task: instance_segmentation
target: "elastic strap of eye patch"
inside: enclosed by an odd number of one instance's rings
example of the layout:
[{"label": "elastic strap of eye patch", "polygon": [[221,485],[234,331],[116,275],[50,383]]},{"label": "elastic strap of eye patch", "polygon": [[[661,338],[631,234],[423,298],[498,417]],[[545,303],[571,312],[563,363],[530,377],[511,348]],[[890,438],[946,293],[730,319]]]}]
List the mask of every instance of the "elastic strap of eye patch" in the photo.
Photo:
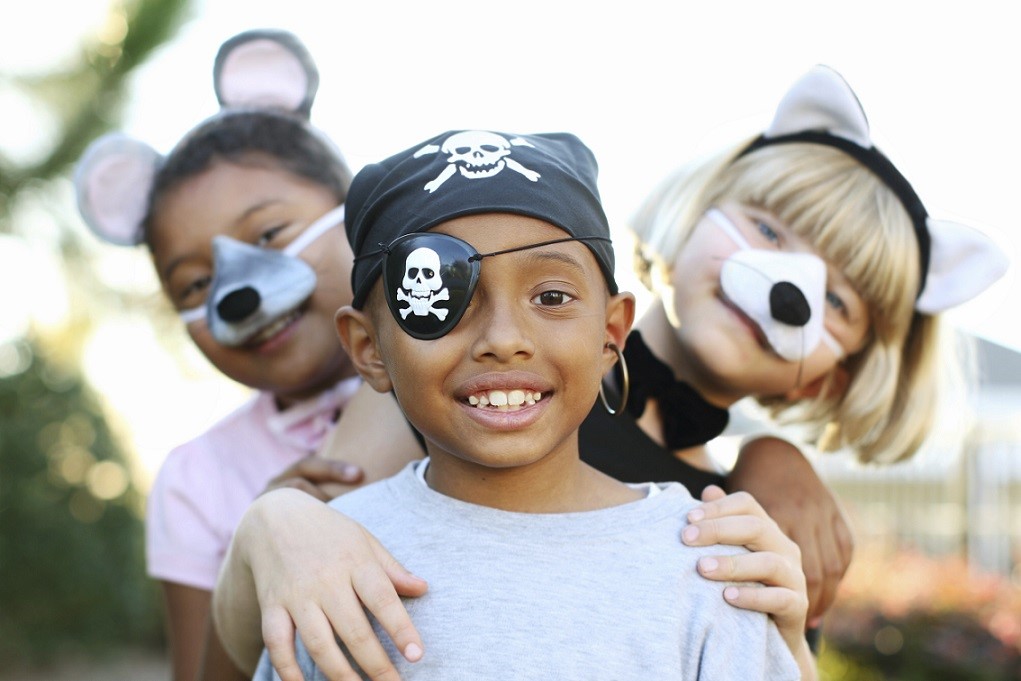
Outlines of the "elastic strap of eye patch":
[{"label": "elastic strap of eye patch", "polygon": [[483,258],[536,248],[554,244],[575,241],[603,241],[610,242],[610,238],[602,237],[592,236],[590,237],[569,237],[541,242],[502,250],[483,254],[475,254],[469,258],[469,262],[479,261]]},{"label": "elastic strap of eye patch", "polygon": [[[475,262],[488,257],[561,243],[573,241],[602,241],[611,242],[611,239],[605,237],[592,236],[588,237],[568,237],[515,247],[498,251],[483,254],[477,253],[468,258],[468,262]],[[379,242],[377,250],[355,257],[356,261],[371,257],[391,253],[390,246]]]},{"label": "elastic strap of eye patch", "polygon": [[912,222],[919,246],[920,260],[920,279],[917,297],[924,290],[930,261],[931,239],[927,226],[928,213],[911,185],[887,157],[874,146],[865,147],[844,138],[819,131],[805,131],[797,133],[773,137],[761,135],[747,146],[736,158],[739,158],[767,146],[788,143],[813,143],[835,148],[851,156],[875,174],[897,197],[904,207]]}]

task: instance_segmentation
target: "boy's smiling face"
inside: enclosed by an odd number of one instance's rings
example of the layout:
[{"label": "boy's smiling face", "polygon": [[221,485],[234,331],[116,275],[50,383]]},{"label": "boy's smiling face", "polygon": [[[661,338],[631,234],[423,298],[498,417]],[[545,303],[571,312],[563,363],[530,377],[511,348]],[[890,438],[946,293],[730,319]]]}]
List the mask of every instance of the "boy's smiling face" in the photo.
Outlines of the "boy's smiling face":
[{"label": "boy's smiling face", "polygon": [[[455,459],[458,465],[499,469],[523,467],[554,459],[577,460],[577,428],[595,403],[601,378],[614,362],[615,354],[605,346],[610,342],[622,346],[633,315],[633,299],[629,293],[611,297],[594,255],[582,242],[570,241],[483,258],[479,282],[467,311],[454,329],[436,340],[417,340],[401,330],[386,305],[378,281],[366,309],[374,341],[371,348],[355,345],[349,349],[369,363],[361,362],[363,374],[378,391],[393,388],[409,420],[423,433],[434,461]],[[565,232],[544,221],[516,215],[495,213],[467,216],[443,223],[430,231],[459,237],[484,254],[565,237]],[[338,321],[346,346],[352,341],[344,326],[350,326],[343,312]]]}]

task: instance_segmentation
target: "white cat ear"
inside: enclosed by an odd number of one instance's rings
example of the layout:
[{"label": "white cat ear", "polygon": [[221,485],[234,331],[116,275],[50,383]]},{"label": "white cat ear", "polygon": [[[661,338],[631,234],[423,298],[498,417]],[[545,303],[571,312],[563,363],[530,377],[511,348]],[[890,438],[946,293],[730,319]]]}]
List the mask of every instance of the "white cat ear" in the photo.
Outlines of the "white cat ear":
[{"label": "white cat ear", "polygon": [[119,245],[134,246],[143,241],[143,223],[148,207],[149,196],[155,176],[162,159],[161,155],[146,144],[118,133],[110,133],[96,140],[87,149],[75,169],[74,180],[78,208],[86,224],[103,240]]},{"label": "white cat ear", "polygon": [[825,66],[817,65],[796,82],[786,94],[778,106],[771,124],[764,134],[769,138],[809,131],[823,131],[849,140],[865,148],[872,148],[868,122],[859,100],[845,80],[835,71]]},{"label": "white cat ear", "polygon": [[958,223],[930,219],[926,223],[931,239],[930,263],[925,287],[916,302],[916,310],[928,314],[935,314],[961,304],[980,294],[1004,275],[1010,265],[1008,256],[993,240],[977,230]]},{"label": "white cat ear", "polygon": [[319,83],[319,74],[312,57],[302,42],[290,32],[276,30],[253,30],[236,35],[221,46],[214,64],[214,88],[221,107],[246,107],[279,108],[309,117]]}]

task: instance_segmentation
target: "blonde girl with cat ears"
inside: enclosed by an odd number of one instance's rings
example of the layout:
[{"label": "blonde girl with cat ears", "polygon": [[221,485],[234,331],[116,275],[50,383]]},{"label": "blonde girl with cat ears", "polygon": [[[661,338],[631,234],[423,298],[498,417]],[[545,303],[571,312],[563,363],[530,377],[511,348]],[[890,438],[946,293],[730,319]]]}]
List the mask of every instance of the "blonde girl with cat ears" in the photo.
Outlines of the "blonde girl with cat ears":
[{"label": "blonde girl with cat ears", "polygon": [[[823,451],[849,448],[865,463],[891,463],[912,457],[930,432],[940,396],[941,378],[961,369],[954,357],[946,358],[940,312],[973,298],[1006,272],[1007,258],[991,240],[969,226],[931,219],[909,183],[870,141],[868,123],[855,95],[839,75],[825,66],[813,68],[786,94],[769,129],[754,141],[739,144],[702,163],[683,168],[662,183],[645,202],[632,222],[641,261],[647,262],[646,279],[653,290],[661,291],[664,309],[677,299],[670,288],[684,285],[685,274],[676,267],[702,223],[735,222],[755,233],[782,228],[768,248],[781,251],[804,249],[801,245],[783,243],[783,234],[815,251],[830,269],[826,288],[817,288],[821,311],[802,327],[782,323],[732,277],[720,277],[722,297],[766,334],[762,347],[775,363],[782,361],[770,336],[794,331],[794,340],[811,339],[816,322],[816,347],[827,347],[817,339],[849,309],[832,288],[835,272],[859,301],[868,329],[860,347],[835,349],[840,356],[831,369],[809,383],[764,385],[748,390],[780,421],[798,424],[807,431],[807,440]],[[686,320],[680,310],[665,309],[677,324],[678,337],[691,351],[700,352],[697,342],[685,340],[682,325],[699,326],[700,320]],[[810,353],[793,353],[787,361],[801,369]],[[716,363],[729,359],[713,346]]]}]

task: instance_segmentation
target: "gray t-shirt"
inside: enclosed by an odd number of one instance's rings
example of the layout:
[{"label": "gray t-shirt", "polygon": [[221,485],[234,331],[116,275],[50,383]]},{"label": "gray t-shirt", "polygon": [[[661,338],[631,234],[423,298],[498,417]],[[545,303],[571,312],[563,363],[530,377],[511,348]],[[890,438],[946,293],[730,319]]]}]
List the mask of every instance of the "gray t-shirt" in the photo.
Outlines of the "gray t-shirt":
[{"label": "gray t-shirt", "polygon": [[[407,568],[430,583],[426,596],[403,601],[424,642],[425,656],[415,665],[404,660],[372,617],[373,625],[403,679],[473,680],[492,679],[593,680],[631,679],[798,680],[798,668],[775,625],[765,614],[733,608],[721,596],[726,584],[707,581],[695,572],[699,556],[744,552],[733,547],[690,548],[679,540],[687,511],[698,504],[680,484],[667,483],[642,500],[595,511],[558,514],[513,513],[463,502],[432,491],[415,472],[416,461],[396,476],[336,498],[330,505],[364,525]],[[298,640],[298,660],[306,679],[325,680]],[[254,681],[277,679],[264,652]]]}]

